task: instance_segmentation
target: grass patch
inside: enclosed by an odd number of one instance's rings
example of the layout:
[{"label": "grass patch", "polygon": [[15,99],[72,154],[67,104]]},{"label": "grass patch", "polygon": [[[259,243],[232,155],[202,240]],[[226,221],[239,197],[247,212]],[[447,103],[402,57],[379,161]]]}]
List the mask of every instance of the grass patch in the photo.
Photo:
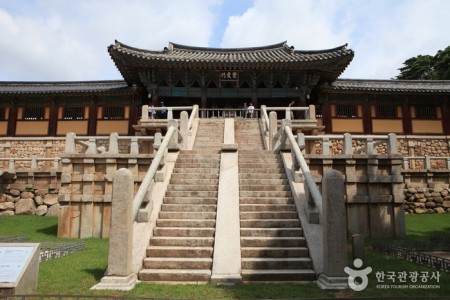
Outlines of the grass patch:
[{"label": "grass patch", "polygon": [[[364,266],[371,266],[373,270],[369,277],[369,287],[361,292],[355,292],[351,290],[339,291],[330,291],[322,290],[314,283],[247,284],[233,287],[217,287],[210,284],[188,285],[167,285],[142,283],[137,285],[135,289],[129,292],[115,291],[91,291],[90,287],[98,283],[103,275],[107,265],[108,241],[101,239],[91,238],[82,240],[85,244],[85,250],[52,260],[40,263],[38,294],[87,295],[101,295],[149,298],[220,299],[306,298],[345,297],[392,297],[396,298],[409,297],[445,297],[450,294],[450,275],[440,272],[439,289],[382,289],[376,286],[380,284],[376,277],[376,272],[427,272],[431,274],[434,270],[399,259],[375,253],[368,246]],[[57,226],[57,218],[52,218],[29,216],[0,216],[0,236],[25,236],[30,242],[51,241],[66,241],[78,242],[80,239],[60,239],[56,238]],[[450,233],[450,214],[434,215],[406,215],[407,239],[415,240],[427,239],[431,236]],[[435,280],[428,284],[436,284]],[[407,284],[413,284],[408,280]],[[418,282],[417,284],[427,284]]]}]

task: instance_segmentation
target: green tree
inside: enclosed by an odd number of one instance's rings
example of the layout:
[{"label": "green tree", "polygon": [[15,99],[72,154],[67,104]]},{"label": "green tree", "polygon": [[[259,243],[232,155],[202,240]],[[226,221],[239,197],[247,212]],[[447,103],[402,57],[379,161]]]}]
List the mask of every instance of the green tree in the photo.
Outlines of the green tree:
[{"label": "green tree", "polygon": [[450,80],[450,45],[445,50],[439,50],[435,56],[425,55],[419,55],[415,57],[410,58],[405,61],[403,67],[399,68],[400,74],[396,77],[397,79],[414,80]]}]

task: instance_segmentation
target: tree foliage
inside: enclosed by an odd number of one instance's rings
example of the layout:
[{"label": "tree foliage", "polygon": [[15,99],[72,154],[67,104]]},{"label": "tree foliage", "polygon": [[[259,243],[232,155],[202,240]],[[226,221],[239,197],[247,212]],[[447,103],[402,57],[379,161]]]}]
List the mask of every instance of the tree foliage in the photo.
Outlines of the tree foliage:
[{"label": "tree foliage", "polygon": [[438,51],[435,56],[425,55],[419,55],[415,57],[410,58],[405,61],[403,67],[399,68],[400,73],[395,79],[416,80],[450,80],[450,45],[446,49]]}]

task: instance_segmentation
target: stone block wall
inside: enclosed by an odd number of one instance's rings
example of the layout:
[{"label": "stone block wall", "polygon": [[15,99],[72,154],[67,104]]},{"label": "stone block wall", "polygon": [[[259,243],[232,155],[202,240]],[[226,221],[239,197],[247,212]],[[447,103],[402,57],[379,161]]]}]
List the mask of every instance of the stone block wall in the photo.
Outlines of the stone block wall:
[{"label": "stone block wall", "polygon": [[60,173],[54,172],[18,172],[16,180],[4,180],[0,185],[0,215],[18,215],[25,214],[29,215],[50,216],[54,217],[58,215],[59,211],[58,195],[60,186]]},{"label": "stone block wall", "polygon": [[449,184],[440,184],[430,183],[426,185],[421,185],[410,183],[405,186],[404,192],[405,198],[404,208],[406,213],[412,214],[413,213],[417,214],[438,213],[450,213],[450,191]]},{"label": "stone block wall", "polygon": [[382,156],[354,155],[332,155],[326,156],[304,155],[317,185],[321,185],[323,175],[327,169],[336,169],[345,175],[345,189],[348,235],[361,234],[367,237],[405,237],[404,213],[403,206],[404,199],[403,190],[403,177],[401,173],[402,160],[400,155]]},{"label": "stone block wall", "polygon": [[138,155],[122,154],[117,155],[101,154],[86,155],[82,154],[73,154],[62,157],[62,162],[61,187],[59,191],[59,195],[60,211],[58,223],[58,237],[74,238],[100,237],[105,238],[109,237],[110,220],[111,216],[112,184],[114,173],[121,168],[126,168],[132,171],[135,177],[135,192],[136,192],[152,161],[154,155],[146,155],[142,154]]}]

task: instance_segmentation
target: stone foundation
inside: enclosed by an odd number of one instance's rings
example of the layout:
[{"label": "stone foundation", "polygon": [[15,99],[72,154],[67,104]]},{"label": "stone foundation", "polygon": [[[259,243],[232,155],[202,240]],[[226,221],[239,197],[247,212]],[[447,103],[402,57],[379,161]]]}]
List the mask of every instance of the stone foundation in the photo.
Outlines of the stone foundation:
[{"label": "stone foundation", "polygon": [[405,202],[404,204],[405,212],[409,214],[417,214],[440,213],[450,213],[450,189],[448,184],[438,184],[430,183],[424,186],[423,185],[413,184],[410,183],[405,185],[404,193],[405,197]]},{"label": "stone foundation", "polygon": [[9,182],[2,182],[0,189],[0,215],[23,215],[58,216],[59,210],[58,194],[60,187],[60,174],[55,172],[18,172],[16,180]]}]

